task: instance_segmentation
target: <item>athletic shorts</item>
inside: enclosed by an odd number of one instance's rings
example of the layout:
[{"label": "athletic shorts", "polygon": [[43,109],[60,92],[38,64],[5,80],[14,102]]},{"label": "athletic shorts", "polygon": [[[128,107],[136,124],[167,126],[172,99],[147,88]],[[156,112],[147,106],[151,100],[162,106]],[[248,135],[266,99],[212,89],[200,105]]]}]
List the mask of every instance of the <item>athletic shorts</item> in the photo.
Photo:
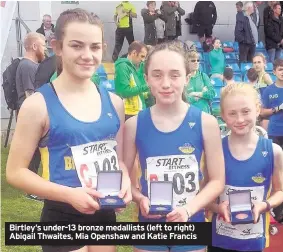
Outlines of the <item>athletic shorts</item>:
[{"label": "athletic shorts", "polygon": [[129,115],[125,114],[125,121],[126,121],[135,115]]},{"label": "athletic shorts", "polygon": [[[212,245],[210,248],[209,246],[207,251],[210,252],[244,252],[242,251],[232,250],[228,250],[216,247],[212,247]],[[263,252],[261,251],[247,251],[250,252]]]},{"label": "athletic shorts", "polygon": [[167,251],[169,250],[171,252],[183,252],[199,250],[206,248],[206,246],[195,246],[191,245],[193,246],[134,246],[135,248],[143,250],[152,251]]},{"label": "athletic shorts", "polygon": [[[104,210],[98,211],[93,214],[83,214],[79,212],[70,205],[65,203],[51,201],[45,200],[41,216],[41,222],[63,222],[61,221],[70,222],[77,222],[88,223],[95,222],[99,223],[103,222],[114,223],[116,222],[116,216],[115,211],[111,210]],[[67,252],[80,249],[85,245],[73,245],[71,246],[42,246],[43,252]]]}]

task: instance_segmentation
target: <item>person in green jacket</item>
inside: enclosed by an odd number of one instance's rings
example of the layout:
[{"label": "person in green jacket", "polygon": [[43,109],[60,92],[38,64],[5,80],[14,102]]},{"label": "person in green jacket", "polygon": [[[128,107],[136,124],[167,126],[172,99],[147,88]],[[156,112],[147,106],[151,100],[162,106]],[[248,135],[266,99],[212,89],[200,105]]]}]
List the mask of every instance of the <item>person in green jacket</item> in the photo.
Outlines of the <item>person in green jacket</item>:
[{"label": "person in green jacket", "polygon": [[147,55],[147,47],[142,43],[138,41],[134,41],[128,48],[128,54],[127,58],[119,58],[115,63],[115,93],[124,99],[125,113],[125,118],[127,119],[138,114],[142,110],[146,108],[144,93],[149,91],[148,85],[141,80],[139,70],[140,65],[145,59]]},{"label": "person in green jacket", "polygon": [[187,101],[188,102],[193,105],[197,107],[203,111],[207,113],[211,113],[210,107],[210,103],[215,96],[215,91],[212,85],[208,76],[204,73],[200,71],[199,70],[199,54],[195,51],[191,51],[187,53],[187,56],[188,64],[190,71],[190,79],[188,84],[186,87],[185,94]]},{"label": "person in green jacket", "polygon": [[214,38],[212,42],[213,48],[213,50],[209,52],[209,61],[211,68],[211,73],[210,71],[211,77],[212,78],[219,78],[223,80],[223,74],[225,66],[225,59],[223,51],[222,52],[221,42],[218,38]]},{"label": "person in green jacket", "polygon": [[[91,78],[91,81],[98,86],[99,86],[100,82],[100,78],[98,74],[96,73],[94,73]],[[57,75],[57,71],[55,72],[54,73],[50,79],[50,82],[52,82],[58,77]]]}]

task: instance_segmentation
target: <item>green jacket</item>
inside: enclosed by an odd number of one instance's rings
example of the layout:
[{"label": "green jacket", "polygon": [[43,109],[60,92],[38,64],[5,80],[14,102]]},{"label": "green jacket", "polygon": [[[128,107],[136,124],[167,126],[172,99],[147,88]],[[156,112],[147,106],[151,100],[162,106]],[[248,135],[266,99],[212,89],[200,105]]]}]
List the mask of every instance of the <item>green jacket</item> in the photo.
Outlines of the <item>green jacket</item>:
[{"label": "green jacket", "polygon": [[[98,86],[99,86],[100,82],[100,78],[98,74],[96,73],[94,73],[91,78],[91,81]],[[57,72],[54,72],[54,73],[50,79],[50,82],[54,81],[57,77]]]},{"label": "green jacket", "polygon": [[[210,108],[210,102],[215,96],[215,91],[213,87],[207,74],[198,71],[195,75],[190,78],[190,81],[185,90],[187,101],[191,104],[197,107],[203,111],[207,113],[211,113]],[[188,95],[193,92],[202,92],[203,94],[202,98],[199,98],[198,101],[195,97]],[[207,91],[202,91],[206,87]]]},{"label": "green jacket", "polygon": [[144,96],[144,93],[149,91],[147,84],[143,82],[140,78],[140,73],[139,75],[138,70],[128,58],[119,58],[115,63],[115,93],[124,99],[125,111],[125,115],[135,115],[145,108],[146,108]]},{"label": "green jacket", "polygon": [[[147,108],[153,106],[155,103],[155,97],[151,94],[150,89],[149,91],[144,93],[145,103]],[[143,61],[140,65],[139,69],[138,70],[138,75],[140,80],[142,84],[143,85],[147,85],[147,84],[144,77],[144,63]]]},{"label": "green jacket", "polygon": [[215,49],[210,52],[209,53],[209,60],[211,68],[211,74],[223,74],[225,66],[225,58],[222,50],[221,48],[219,49]]}]

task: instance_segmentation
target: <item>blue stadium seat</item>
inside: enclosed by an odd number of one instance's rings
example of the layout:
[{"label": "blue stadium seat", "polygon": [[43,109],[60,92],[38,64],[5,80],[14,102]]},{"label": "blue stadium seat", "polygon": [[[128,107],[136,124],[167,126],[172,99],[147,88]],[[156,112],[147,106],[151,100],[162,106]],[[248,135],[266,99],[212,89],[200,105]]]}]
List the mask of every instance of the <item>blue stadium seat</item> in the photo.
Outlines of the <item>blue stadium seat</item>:
[{"label": "blue stadium seat", "polygon": [[239,52],[239,46],[238,42],[234,42],[234,50],[235,52]]},{"label": "blue stadium seat", "polygon": [[209,62],[207,61],[204,62],[205,72],[209,75],[211,71],[211,67]]},{"label": "blue stadium seat", "polygon": [[265,68],[267,72],[271,72],[269,71],[273,72],[273,64],[270,62],[269,61],[266,65],[266,68]]},{"label": "blue stadium seat", "polygon": [[232,63],[230,64],[226,64],[226,67],[228,67],[232,68],[234,73],[240,73],[241,72],[238,64],[236,63]]},{"label": "blue stadium seat", "polygon": [[236,74],[234,74],[234,81],[238,82],[242,82],[242,77],[240,73]]},{"label": "blue stadium seat", "polygon": [[236,63],[238,63],[238,60],[235,53],[231,52],[232,53],[224,53],[225,60],[227,64]]},{"label": "blue stadium seat", "polygon": [[217,100],[213,100],[211,103],[212,116],[213,115],[217,117],[221,116],[220,115],[220,101],[219,99]]},{"label": "blue stadium seat", "polygon": [[215,87],[223,87],[224,85],[223,81],[221,79],[217,78],[211,78],[211,84]]},{"label": "blue stadium seat", "polygon": [[256,50],[259,49],[265,49],[264,45],[262,41],[259,41],[256,45]]},{"label": "blue stadium seat", "polygon": [[252,63],[241,63],[241,72],[243,76],[252,66]]},{"label": "blue stadium seat", "polygon": [[206,52],[201,53],[203,54],[203,58],[205,62],[209,62],[209,54],[210,53]]},{"label": "blue stadium seat", "polygon": [[276,80],[276,76],[272,73],[271,72],[270,76],[273,82],[277,81]]},{"label": "blue stadium seat", "polygon": [[215,86],[214,89],[216,94],[215,95],[214,99],[212,100],[219,100],[220,98],[220,97],[222,86]]},{"label": "blue stadium seat", "polygon": [[225,41],[222,43],[222,47],[227,47],[234,48],[234,42],[230,41]]}]

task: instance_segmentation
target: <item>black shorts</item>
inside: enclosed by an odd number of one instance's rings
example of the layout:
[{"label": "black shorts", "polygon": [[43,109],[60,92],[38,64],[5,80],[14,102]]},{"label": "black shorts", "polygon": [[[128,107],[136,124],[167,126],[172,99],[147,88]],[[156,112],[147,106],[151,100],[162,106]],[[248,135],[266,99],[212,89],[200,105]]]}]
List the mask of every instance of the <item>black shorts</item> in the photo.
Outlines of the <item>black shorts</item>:
[{"label": "black shorts", "polygon": [[[216,247],[209,246],[207,251],[210,252],[242,252],[240,251],[232,250],[228,250]],[[261,251],[248,251],[251,252],[263,252]]]},{"label": "black shorts", "polygon": [[129,115],[125,114],[125,121],[126,121],[135,115]]},{"label": "black shorts", "polygon": [[[41,216],[41,222],[83,222],[81,223],[88,222],[88,223],[95,222],[99,223],[103,222],[116,223],[116,213],[112,210],[108,210],[98,211],[91,215],[87,214],[83,214],[79,212],[70,205],[65,203],[51,201],[45,200]],[[73,245],[71,246],[42,246],[43,252],[67,252],[80,249],[85,245]]]},{"label": "black shorts", "polygon": [[197,26],[197,33],[200,38],[204,37],[204,35],[207,39],[207,37],[211,37],[212,35],[213,26],[210,24],[208,25],[203,25]]}]

